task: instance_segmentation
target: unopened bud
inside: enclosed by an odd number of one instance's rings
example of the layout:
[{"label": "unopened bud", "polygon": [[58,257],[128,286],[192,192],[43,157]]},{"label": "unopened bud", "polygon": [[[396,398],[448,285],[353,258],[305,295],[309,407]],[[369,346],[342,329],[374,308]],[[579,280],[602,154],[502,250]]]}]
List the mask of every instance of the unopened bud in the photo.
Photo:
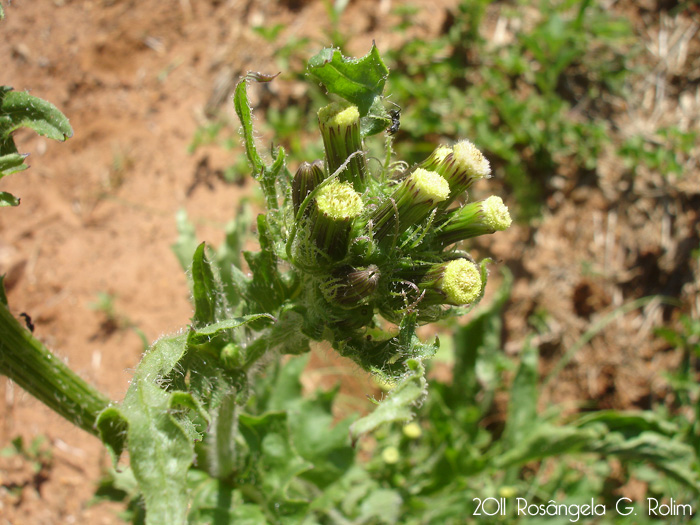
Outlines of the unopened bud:
[{"label": "unopened bud", "polygon": [[394,233],[400,234],[410,227],[424,221],[437,204],[446,200],[450,194],[449,183],[436,172],[418,168],[401,182],[391,197],[387,199],[377,208],[372,217],[374,232],[374,238],[380,243]]},{"label": "unopened bud", "polygon": [[499,196],[492,196],[484,200],[466,204],[461,208],[454,211],[440,224],[436,226],[436,239],[441,246],[446,246],[453,243],[478,236],[505,230],[511,225],[512,221],[507,207]]},{"label": "unopened bud", "polygon": [[325,176],[323,168],[323,161],[317,160],[312,163],[304,162],[300,165],[292,181],[292,200],[295,214],[298,212],[301,205],[309,193],[314,189],[324,180]]},{"label": "unopened bud", "polygon": [[359,269],[347,267],[334,271],[331,279],[323,285],[322,291],[326,300],[344,307],[355,307],[362,301],[372,295],[376,290],[381,275],[379,269],[376,265],[372,264],[365,268]]},{"label": "unopened bud", "polygon": [[231,342],[225,345],[220,354],[220,358],[225,368],[231,370],[242,367],[245,361],[243,351],[239,345]]},{"label": "unopened bud", "polygon": [[320,189],[316,197],[311,216],[311,235],[318,247],[333,260],[341,260],[347,252],[350,233],[353,221],[363,211],[363,204],[360,196],[349,183],[334,181],[329,182],[327,186]]},{"label": "unopened bud", "polygon": [[352,154],[356,154],[349,161],[347,165],[339,174],[339,179],[344,182],[350,182],[356,191],[363,192],[366,186],[366,163],[362,147],[362,142],[360,132],[360,115],[357,106],[334,102],[320,109],[318,115],[320,129],[323,139],[329,171],[331,175],[344,164]]},{"label": "unopened bud", "polygon": [[449,146],[441,145],[433,151],[429,157],[422,162],[419,166],[424,169],[432,171],[438,171],[438,167],[445,161],[445,158],[453,151]]}]

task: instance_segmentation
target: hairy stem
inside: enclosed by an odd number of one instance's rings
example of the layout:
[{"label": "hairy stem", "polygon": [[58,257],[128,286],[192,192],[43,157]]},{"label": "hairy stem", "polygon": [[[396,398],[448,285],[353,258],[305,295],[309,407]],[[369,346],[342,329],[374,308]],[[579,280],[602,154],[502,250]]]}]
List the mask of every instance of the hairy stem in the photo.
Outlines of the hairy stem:
[{"label": "hairy stem", "polygon": [[0,373],[7,376],[25,390],[72,423],[89,433],[98,436],[95,424],[98,414],[110,404],[109,399],[84,381],[56,356],[52,353],[14,318],[6,305],[0,302]]},{"label": "hairy stem", "polygon": [[235,469],[235,447],[236,443],[235,438],[238,422],[236,400],[237,393],[234,389],[225,393],[217,410],[215,420],[215,425],[213,429],[214,437],[214,445],[216,453],[213,456],[216,462],[213,474],[220,479],[225,479],[231,475]]}]

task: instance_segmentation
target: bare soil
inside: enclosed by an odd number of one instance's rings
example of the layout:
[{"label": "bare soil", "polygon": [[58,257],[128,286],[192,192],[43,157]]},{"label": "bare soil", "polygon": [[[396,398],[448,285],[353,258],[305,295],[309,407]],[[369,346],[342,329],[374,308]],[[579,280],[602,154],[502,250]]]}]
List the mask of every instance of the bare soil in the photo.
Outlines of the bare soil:
[{"label": "bare soil", "polygon": [[[21,197],[21,206],[0,212],[0,274],[4,272],[12,311],[31,315],[36,335],[84,377],[116,401],[122,399],[144,347],[129,323],[136,323],[150,341],[185,326],[192,312],[186,278],[169,248],[177,236],[174,214],[183,207],[197,224],[199,238],[218,245],[242,195],[252,192],[251,181],[233,186],[215,175],[236,160],[213,145],[188,154],[188,146],[212,110],[232,114],[228,90],[246,70],[278,72],[275,49],[306,36],[319,48],[327,44],[328,19],[322,1],[288,0],[276,4],[224,0],[165,2],[153,0],[55,0],[51,2],[12,1],[0,26],[1,83],[49,100],[68,116],[76,134],[63,145],[24,132],[16,135],[20,151],[30,153],[31,169],[3,180],[3,189]],[[633,300],[656,293],[679,299],[686,314],[698,315],[698,258],[690,256],[699,239],[700,182],[695,161],[681,180],[642,170],[635,179],[623,175],[627,171],[605,156],[596,182],[571,185],[563,175],[549,197],[544,216],[535,227],[516,226],[479,244],[477,251],[494,255],[515,274],[515,288],[505,316],[505,351],[517,355],[536,315],[547,328],[538,339],[543,357],[542,375],[549,373],[583,334],[611,312]],[[108,459],[98,440],[76,429],[9,382],[0,377],[0,449],[18,435],[28,443],[36,436],[46,436],[52,459],[35,470],[32,461],[20,456],[0,457],[0,523],[25,524],[81,523],[120,524],[117,504],[88,504]],[[675,366],[678,356],[652,335],[652,329],[679,314],[655,300],[608,323],[580,349],[545,392],[546,402],[567,402],[571,409],[646,408],[670,395],[662,372]],[[663,46],[662,42],[683,42],[694,26],[692,11],[662,17],[655,2],[627,2],[614,5],[634,21],[654,72],[643,80],[614,125],[630,132],[676,124],[698,131],[700,118],[700,52],[697,39],[686,39],[684,47]],[[344,52],[357,56],[366,53],[373,39],[382,50],[402,43],[392,31],[391,0],[352,2],[341,19],[343,31],[352,36]],[[424,38],[439,31],[454,0],[420,1],[421,21],[409,34]],[[347,366],[349,392],[367,392],[372,382],[322,349],[315,355],[313,367]],[[305,87],[284,74],[269,87],[268,97],[290,97]],[[116,315],[111,317],[93,307],[102,292],[113,296]],[[267,42],[253,27],[284,25],[274,45]],[[333,383],[336,377],[310,372],[309,384]]]}]

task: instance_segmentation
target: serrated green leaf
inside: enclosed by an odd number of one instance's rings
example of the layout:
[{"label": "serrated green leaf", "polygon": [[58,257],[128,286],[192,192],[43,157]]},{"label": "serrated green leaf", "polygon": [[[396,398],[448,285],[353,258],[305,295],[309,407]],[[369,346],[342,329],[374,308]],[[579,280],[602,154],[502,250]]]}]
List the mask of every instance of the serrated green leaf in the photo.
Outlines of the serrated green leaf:
[{"label": "serrated green leaf", "polygon": [[259,214],[257,220],[259,241],[260,245],[260,251],[256,253],[245,251],[243,255],[252,273],[252,279],[246,283],[245,295],[251,305],[257,305],[255,312],[275,312],[284,301],[286,294],[286,288],[281,279],[277,265],[277,256],[274,251],[274,240],[271,234],[269,223],[265,215]]},{"label": "serrated green leaf", "polygon": [[382,60],[376,47],[373,45],[370,51],[366,56],[356,59],[344,57],[338,48],[325,48],[309,60],[307,70],[309,75],[324,84],[327,90],[358,106],[361,117],[367,116],[377,97],[381,97],[389,73],[388,69]]},{"label": "serrated green leaf", "polygon": [[27,156],[17,153],[12,153],[0,156],[0,178],[23,170],[28,168],[24,161]]},{"label": "serrated green leaf", "polygon": [[18,206],[20,203],[20,199],[11,194],[7,192],[0,192],[0,207],[13,206]]},{"label": "serrated green leaf", "polygon": [[6,141],[13,131],[22,127],[30,128],[40,135],[59,141],[63,141],[72,136],[73,132],[68,120],[54,105],[49,102],[33,96],[25,92],[7,91],[2,98],[0,106],[0,141]]},{"label": "serrated green leaf", "polygon": [[215,277],[210,263],[205,254],[206,243],[201,243],[195,251],[192,262],[191,272],[193,284],[193,299],[195,311],[192,320],[193,327],[197,328],[213,324],[217,321],[217,311],[219,307],[217,300],[221,291],[220,286]]},{"label": "serrated green leaf", "polygon": [[388,398],[381,402],[374,412],[356,421],[350,428],[350,434],[353,446],[362,435],[373,431],[380,426],[386,423],[404,421],[410,421],[414,415],[414,409],[425,397],[427,383],[425,379],[425,368],[420,360],[409,359],[406,363],[407,370],[404,376],[389,394]]}]

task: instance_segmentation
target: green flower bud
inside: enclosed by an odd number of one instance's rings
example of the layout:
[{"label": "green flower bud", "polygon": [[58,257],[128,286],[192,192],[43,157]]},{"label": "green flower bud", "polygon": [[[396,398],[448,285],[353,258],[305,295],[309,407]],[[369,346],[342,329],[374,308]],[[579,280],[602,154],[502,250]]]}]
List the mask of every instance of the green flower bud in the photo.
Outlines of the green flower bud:
[{"label": "green flower bud", "polygon": [[325,175],[323,169],[323,163],[320,159],[312,163],[304,162],[300,165],[292,181],[292,200],[295,214],[298,213],[300,206],[309,193],[325,179]]},{"label": "green flower bud", "polygon": [[227,343],[221,351],[220,358],[224,366],[228,370],[234,370],[243,366],[245,361],[244,352],[238,344],[232,343]]},{"label": "green flower bud", "polygon": [[482,283],[480,271],[474,263],[466,259],[461,258],[432,266],[418,284],[418,288],[425,292],[421,305],[440,304],[463,305],[473,303],[482,293]]},{"label": "green flower bud", "polygon": [[323,139],[329,171],[331,175],[342,166],[351,154],[359,152],[351,158],[347,165],[339,175],[339,179],[344,182],[350,182],[356,191],[363,192],[366,187],[366,161],[364,156],[360,132],[360,115],[357,106],[334,102],[322,108],[318,111],[319,126]]},{"label": "green flower bud", "polygon": [[311,215],[311,236],[319,248],[333,260],[341,260],[347,252],[352,224],[354,220],[363,210],[363,204],[360,196],[348,182],[340,182],[333,180],[318,191]]},{"label": "green flower bud", "polygon": [[[474,144],[467,140],[463,140],[454,145],[450,154],[445,155],[441,161],[437,158],[431,159],[440,148],[424,162],[431,162],[436,164],[435,170],[448,181],[450,189],[450,199],[444,202],[441,207],[445,207],[469,188],[475,180],[489,177],[491,172],[490,164]],[[440,154],[445,153],[441,150]]]},{"label": "green flower bud", "polygon": [[378,267],[372,264],[365,268],[357,269],[347,266],[333,272],[331,279],[322,286],[322,292],[327,301],[345,307],[356,307],[359,303],[373,294],[377,287],[381,274]]},{"label": "green flower bud", "polygon": [[449,146],[441,145],[431,153],[431,155],[419,165],[419,167],[427,170],[434,171],[438,171],[439,167],[445,160],[448,155],[452,153],[452,150]]},{"label": "green flower bud", "polygon": [[394,233],[400,234],[410,227],[424,221],[437,204],[446,200],[450,194],[449,183],[436,172],[418,168],[401,182],[391,197],[387,199],[376,209],[371,218],[374,231],[374,238],[380,243]]},{"label": "green flower bud", "polygon": [[463,240],[486,234],[491,234],[497,231],[502,231],[508,228],[512,222],[508,209],[499,196],[492,196],[484,200],[466,204],[461,208],[454,211],[440,224],[436,226],[436,239],[441,246],[445,246]]}]

